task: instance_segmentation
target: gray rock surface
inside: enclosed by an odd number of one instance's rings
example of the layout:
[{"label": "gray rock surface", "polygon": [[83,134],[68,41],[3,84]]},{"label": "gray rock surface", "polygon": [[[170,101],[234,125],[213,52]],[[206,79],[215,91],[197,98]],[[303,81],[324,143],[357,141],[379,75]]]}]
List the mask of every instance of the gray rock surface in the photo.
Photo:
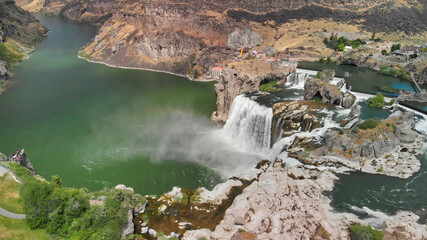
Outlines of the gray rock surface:
[{"label": "gray rock surface", "polygon": [[24,149],[20,149],[22,150],[17,150],[16,152],[6,159],[6,161],[14,162],[18,162],[21,165],[25,167],[30,170],[30,171],[34,176],[36,173],[36,172],[31,162],[26,155]]},{"label": "gray rock surface", "polygon": [[[412,101],[423,102],[427,102],[427,94],[425,93],[417,93],[403,89],[399,91],[399,94],[397,98],[397,101]],[[427,79],[426,82],[427,84]]]},{"label": "gray rock surface", "polygon": [[0,61],[0,80],[7,80],[9,76],[8,75],[8,67],[7,63],[1,60]]},{"label": "gray rock surface", "polygon": [[345,108],[349,108],[353,106],[353,105],[356,100],[356,96],[355,96],[351,93],[349,92],[345,92],[341,100],[341,106]]},{"label": "gray rock surface", "polygon": [[230,33],[229,36],[227,45],[232,48],[236,49],[247,48],[252,48],[256,46],[260,45],[264,42],[261,36],[252,30],[250,29],[245,29],[243,30],[237,29]]},{"label": "gray rock surface", "polygon": [[133,218],[133,214],[131,210],[130,208],[127,214],[128,221],[126,225],[122,228],[121,236],[126,236],[130,235],[134,233],[134,227]]},{"label": "gray rock surface", "polygon": [[305,82],[304,87],[305,92],[304,95],[304,99],[309,100],[311,100],[317,97],[321,97],[323,103],[339,104],[341,97],[342,99],[342,94],[337,86],[331,84],[322,80],[314,78],[310,78]]}]

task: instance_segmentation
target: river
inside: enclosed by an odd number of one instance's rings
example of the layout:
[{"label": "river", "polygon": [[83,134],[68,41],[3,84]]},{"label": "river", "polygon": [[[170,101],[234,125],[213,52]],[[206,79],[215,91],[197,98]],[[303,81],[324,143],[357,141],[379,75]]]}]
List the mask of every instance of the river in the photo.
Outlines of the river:
[{"label": "river", "polygon": [[210,121],[209,116],[215,109],[216,99],[212,83],[192,82],[185,78],[167,74],[146,71],[118,69],[88,62],[77,58],[77,51],[95,36],[96,27],[71,23],[59,17],[36,16],[50,31],[48,37],[38,45],[31,58],[23,62],[13,70],[13,86],[0,96],[0,150],[6,154],[11,154],[18,149],[24,148],[39,174],[47,179],[56,174],[60,176],[66,186],[85,187],[91,190],[96,190],[121,184],[133,187],[136,192],[143,194],[160,194],[171,190],[174,185],[194,189],[202,186],[210,188],[232,173],[233,168],[223,163],[239,158],[244,159],[247,154],[231,149],[218,133],[219,128]]}]

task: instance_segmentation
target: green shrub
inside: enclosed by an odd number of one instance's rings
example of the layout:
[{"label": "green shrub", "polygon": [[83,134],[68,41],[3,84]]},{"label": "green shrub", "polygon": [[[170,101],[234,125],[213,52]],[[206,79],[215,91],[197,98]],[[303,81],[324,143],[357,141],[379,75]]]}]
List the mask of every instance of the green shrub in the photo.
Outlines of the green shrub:
[{"label": "green shrub", "polygon": [[382,240],[385,236],[385,234],[377,230],[373,230],[371,226],[365,226],[358,224],[354,224],[349,227],[351,240]]},{"label": "green shrub", "polygon": [[383,40],[380,38],[376,38],[375,37],[374,42],[381,42]]},{"label": "green shrub", "polygon": [[275,85],[276,87],[277,83],[278,82],[271,81],[273,82],[269,82],[265,84],[261,84],[259,90],[262,91],[267,92],[271,92],[276,91]]},{"label": "green shrub", "polygon": [[386,66],[382,66],[380,67],[382,74],[387,75],[388,75],[400,78],[405,80],[410,81],[410,77],[409,76],[405,71],[406,70],[390,67],[390,68]]},{"label": "green shrub", "polygon": [[393,44],[391,48],[391,52],[393,52],[393,51],[401,49],[401,44],[400,43],[398,44]]},{"label": "green shrub", "polygon": [[382,55],[390,55],[387,51],[386,49],[383,49],[381,52]]},{"label": "green shrub", "polygon": [[379,122],[380,122],[379,119],[375,118],[371,118],[366,120],[365,121],[357,126],[359,129],[363,129],[363,130],[376,128]]},{"label": "green shrub", "polygon": [[384,98],[383,94],[379,93],[377,93],[376,97],[371,97],[373,98],[368,99],[369,105],[372,107],[376,107],[380,108],[384,107],[385,101],[384,103]]},{"label": "green shrub", "polygon": [[381,89],[382,91],[390,93],[398,93],[399,89],[393,88],[395,87],[387,86],[382,86]]},{"label": "green shrub", "polygon": [[320,57],[319,60],[320,63],[324,63],[325,61],[324,57]]},{"label": "green shrub", "polygon": [[420,52],[427,52],[427,48],[425,47],[421,47],[420,50]]}]

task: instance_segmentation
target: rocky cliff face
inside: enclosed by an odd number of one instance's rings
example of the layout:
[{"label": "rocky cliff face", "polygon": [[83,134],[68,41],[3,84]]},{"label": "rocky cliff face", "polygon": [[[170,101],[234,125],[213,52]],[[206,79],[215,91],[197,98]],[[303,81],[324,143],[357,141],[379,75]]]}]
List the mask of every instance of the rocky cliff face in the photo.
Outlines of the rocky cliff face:
[{"label": "rocky cliff face", "polygon": [[46,28],[43,27],[35,17],[31,14],[18,7],[13,0],[0,0],[0,41],[4,43],[10,39],[15,41],[21,44],[25,47],[31,47],[41,41],[47,32]]},{"label": "rocky cliff face", "polygon": [[[357,21],[351,24],[364,24],[378,31],[391,29],[414,32],[423,30],[427,20],[421,9],[425,6],[423,2],[403,1],[403,7],[388,0],[353,1],[321,0],[302,1],[298,0],[230,1],[162,0],[139,1],[135,0],[102,1],[96,0],[19,0],[19,4],[27,9],[37,11],[38,6],[43,6],[39,11],[48,14],[59,14],[78,22],[87,22],[103,25],[95,40],[82,51],[81,55],[95,61],[102,61],[113,65],[159,69],[177,73],[195,75],[196,70],[201,73],[209,71],[211,67],[225,60],[230,60],[235,57],[236,53],[222,54],[229,48],[253,47],[263,43],[280,25],[294,19],[333,19],[338,22],[347,21]],[[264,27],[270,28],[265,32],[258,32],[251,28],[252,23],[267,23]],[[400,13],[407,11],[409,18]],[[357,13],[353,9],[366,9]],[[394,16],[392,21],[386,17],[390,15]],[[391,12],[388,14],[382,14],[386,10]],[[370,16],[385,16],[380,18]]]},{"label": "rocky cliff face", "polygon": [[13,65],[27,57],[32,48],[46,35],[47,29],[43,27],[33,15],[16,6],[14,0],[0,0],[0,80],[2,85],[9,77],[8,71]]}]

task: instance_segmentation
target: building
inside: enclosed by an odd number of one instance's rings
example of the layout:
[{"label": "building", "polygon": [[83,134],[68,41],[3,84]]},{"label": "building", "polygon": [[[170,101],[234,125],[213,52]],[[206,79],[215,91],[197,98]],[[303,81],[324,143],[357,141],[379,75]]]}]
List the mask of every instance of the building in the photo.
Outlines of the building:
[{"label": "building", "polygon": [[222,74],[223,69],[220,67],[214,67],[212,70],[212,76],[215,78],[219,78]]}]

